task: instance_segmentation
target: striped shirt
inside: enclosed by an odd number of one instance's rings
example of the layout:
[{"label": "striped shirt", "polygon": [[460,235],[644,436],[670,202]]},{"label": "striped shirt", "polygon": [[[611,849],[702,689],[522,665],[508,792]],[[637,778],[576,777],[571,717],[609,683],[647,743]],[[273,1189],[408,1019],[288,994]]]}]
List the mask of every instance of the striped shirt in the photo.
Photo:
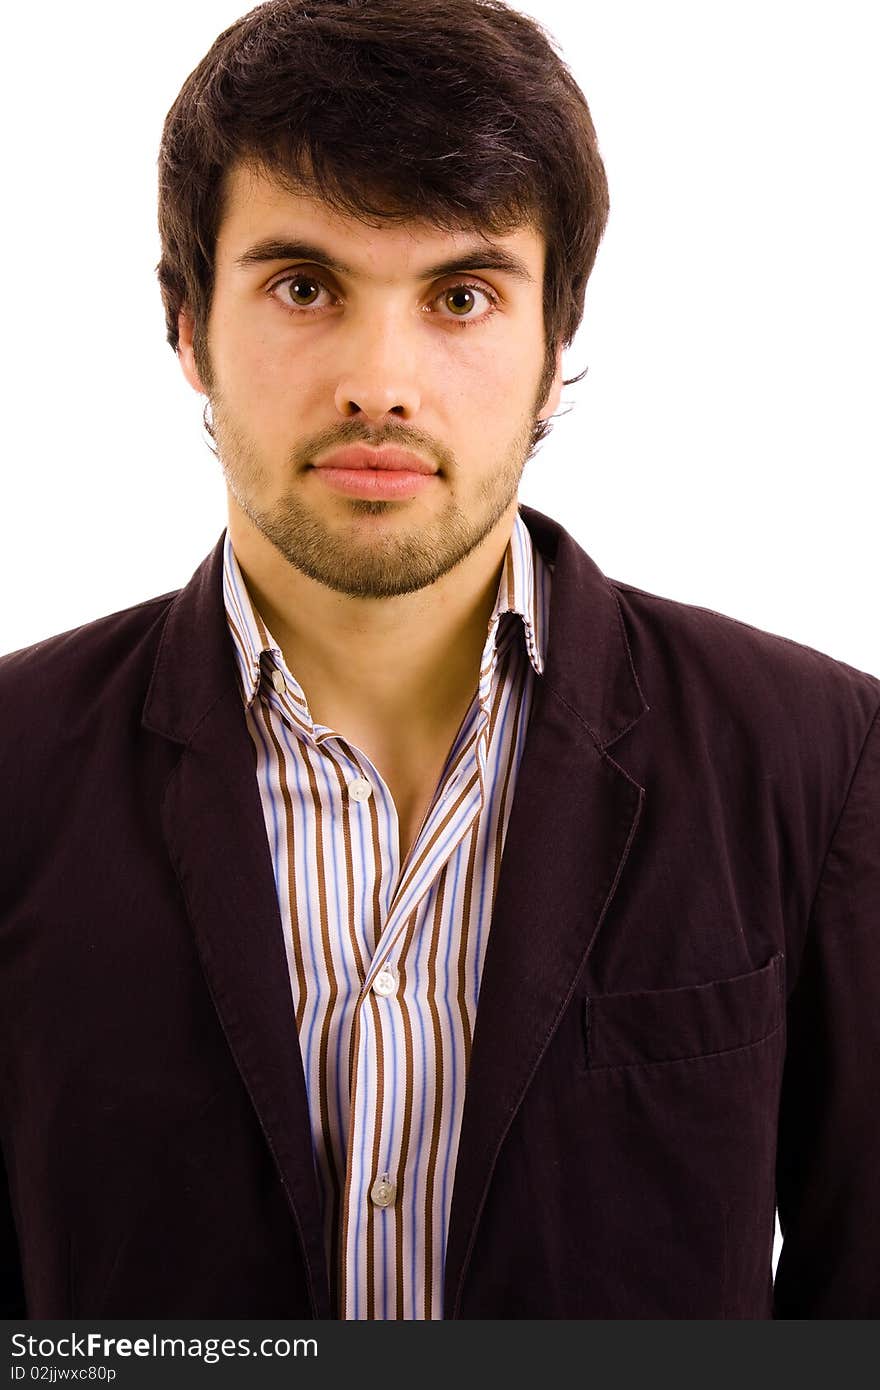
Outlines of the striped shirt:
[{"label": "striped shirt", "polygon": [[537,676],[543,672],[547,638],[551,573],[517,512],[482,655],[478,687],[449,752],[433,801],[409,854],[401,865],[397,813],[389,789],[371,759],[333,730],[313,721],[305,695],[250,597],[228,535],[224,544],[223,594],[240,680],[273,866],[309,1105],[326,1249],[336,1315],[346,1319],[442,1319],[443,1277],[448,1221],[468,1065],[484,957],[502,852]]}]

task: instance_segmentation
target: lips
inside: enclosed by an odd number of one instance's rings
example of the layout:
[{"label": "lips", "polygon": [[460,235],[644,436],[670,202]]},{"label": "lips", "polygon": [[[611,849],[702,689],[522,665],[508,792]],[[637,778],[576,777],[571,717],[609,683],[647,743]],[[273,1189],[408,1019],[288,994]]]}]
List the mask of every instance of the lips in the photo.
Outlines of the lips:
[{"label": "lips", "polygon": [[316,468],[367,470],[390,472],[403,472],[423,474],[434,474],[438,471],[433,464],[417,455],[398,448],[388,447],[377,449],[362,445],[354,445],[333,452],[315,463]]}]

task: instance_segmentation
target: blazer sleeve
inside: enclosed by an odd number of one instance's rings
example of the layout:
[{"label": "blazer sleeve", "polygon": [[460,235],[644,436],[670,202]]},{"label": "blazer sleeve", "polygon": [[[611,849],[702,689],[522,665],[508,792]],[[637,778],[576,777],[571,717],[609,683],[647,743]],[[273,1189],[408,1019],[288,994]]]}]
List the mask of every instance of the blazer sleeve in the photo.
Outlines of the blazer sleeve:
[{"label": "blazer sleeve", "polygon": [[777,1159],[777,1204],[782,1243],[774,1284],[773,1317],[809,1319],[880,1319],[880,714],[875,714],[862,748],[825,860],[808,926],[797,982],[787,1004],[787,1045],[780,1104]]}]

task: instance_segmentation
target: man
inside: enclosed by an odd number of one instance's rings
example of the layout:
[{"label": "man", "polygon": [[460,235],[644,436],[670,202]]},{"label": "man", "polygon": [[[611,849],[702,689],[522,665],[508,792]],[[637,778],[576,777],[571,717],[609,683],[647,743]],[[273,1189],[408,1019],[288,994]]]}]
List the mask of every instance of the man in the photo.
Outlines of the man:
[{"label": "man", "polygon": [[[516,503],[520,475],[560,400],[562,348],[573,340],[609,201],[584,95],[533,21],[485,0],[277,0],[254,10],[220,36],[168,112],[160,158],[161,282],[171,342],[189,385],[207,396],[229,496],[229,526],[186,587],[13,654],[0,661],[6,827],[0,864],[4,1312],[27,1317],[644,1318],[874,1317],[880,1313],[878,1154],[880,906],[880,679],[782,637],[606,578],[560,525]],[[771,1260],[776,1202],[784,1240],[774,1289]]]}]

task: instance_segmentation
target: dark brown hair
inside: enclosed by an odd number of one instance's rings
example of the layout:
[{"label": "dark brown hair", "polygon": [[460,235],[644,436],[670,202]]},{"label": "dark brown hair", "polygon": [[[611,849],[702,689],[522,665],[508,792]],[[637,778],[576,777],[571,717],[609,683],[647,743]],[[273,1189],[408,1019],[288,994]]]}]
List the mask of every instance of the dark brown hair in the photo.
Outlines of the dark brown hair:
[{"label": "dark brown hair", "polygon": [[[185,305],[194,318],[194,354],[205,389],[212,378],[205,339],[214,281],[214,252],[223,214],[227,172],[245,161],[287,188],[315,193],[336,211],[370,223],[419,219],[445,230],[477,230],[497,235],[529,223],[543,233],[547,244],[543,296],[546,353],[540,403],[554,378],[556,347],[569,345],[582,318],[585,288],[609,214],[608,186],[589,109],[581,91],[540,24],[497,0],[267,0],[226,28],[185,81],[165,120],[160,150],[158,218],[162,253],[157,268],[171,348],[178,349],[178,313]],[[544,437],[550,422],[536,422],[532,448]]]}]

